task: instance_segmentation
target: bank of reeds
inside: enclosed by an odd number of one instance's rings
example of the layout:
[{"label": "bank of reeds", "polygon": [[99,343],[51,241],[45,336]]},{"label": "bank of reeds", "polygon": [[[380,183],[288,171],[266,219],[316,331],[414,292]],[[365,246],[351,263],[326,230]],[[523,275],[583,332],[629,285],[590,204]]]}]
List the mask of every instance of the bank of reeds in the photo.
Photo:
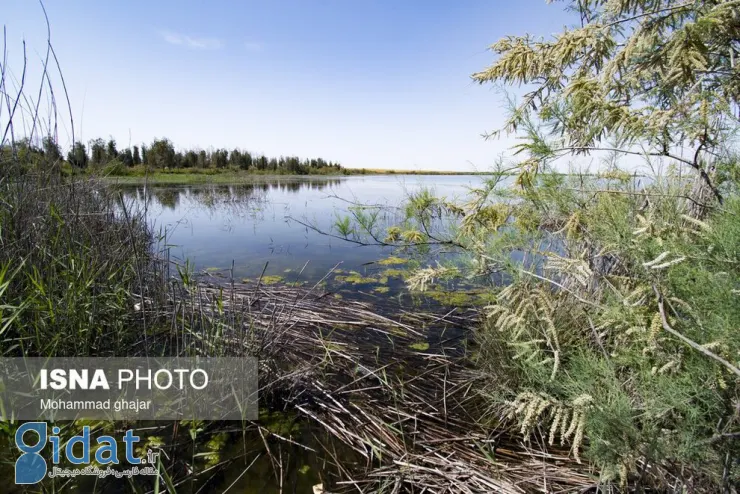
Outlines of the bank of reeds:
[{"label": "bank of reeds", "polygon": [[[412,313],[398,310],[394,316],[382,315],[374,305],[357,301],[339,300],[319,289],[222,283],[201,282],[182,287],[187,296],[176,298],[173,313],[200,314],[199,321],[235,320],[240,322],[219,335],[222,348],[249,348],[248,353],[261,356],[261,401],[295,413],[329,433],[333,441],[324,441],[324,455],[333,465],[332,492],[562,492],[592,486],[595,480],[586,467],[569,460],[567,450],[526,445],[504,429],[485,427],[479,420],[487,406],[478,392],[485,376],[470,364],[468,343],[473,330],[479,321],[477,312]],[[346,454],[347,447],[355,453],[351,462]],[[345,454],[332,453],[339,443]]]}]

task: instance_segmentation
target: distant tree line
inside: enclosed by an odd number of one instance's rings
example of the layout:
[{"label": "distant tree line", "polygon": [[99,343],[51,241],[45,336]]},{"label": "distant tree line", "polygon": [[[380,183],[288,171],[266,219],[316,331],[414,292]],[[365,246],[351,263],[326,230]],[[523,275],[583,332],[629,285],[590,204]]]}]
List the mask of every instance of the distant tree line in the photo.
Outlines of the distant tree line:
[{"label": "distant tree line", "polygon": [[[97,138],[86,144],[76,141],[67,154],[66,160],[71,167],[81,170],[106,168],[111,169],[122,169],[145,166],[155,169],[230,169],[254,172],[271,172],[279,174],[306,174],[339,172],[344,170],[339,164],[319,158],[311,159],[303,159],[293,156],[267,157],[260,154],[254,154],[237,148],[230,151],[225,149],[214,149],[210,150],[194,149],[178,152],[169,139],[156,139],[150,144],[119,149],[115,140],[111,139],[107,141]],[[40,144],[34,144],[26,140],[15,147],[37,163],[63,164],[64,158],[62,151],[54,139],[44,138]]]}]

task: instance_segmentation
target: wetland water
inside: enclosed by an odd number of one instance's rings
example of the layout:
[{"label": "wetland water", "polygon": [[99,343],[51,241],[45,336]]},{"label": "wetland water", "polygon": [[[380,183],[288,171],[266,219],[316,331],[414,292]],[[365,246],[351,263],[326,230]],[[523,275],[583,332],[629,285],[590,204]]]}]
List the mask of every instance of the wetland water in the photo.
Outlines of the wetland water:
[{"label": "wetland water", "polygon": [[[171,258],[180,263],[187,261],[203,276],[227,279],[255,281],[264,272],[263,281],[268,283],[295,282],[311,285],[319,281],[339,263],[338,270],[326,279],[329,288],[337,296],[371,302],[381,310],[383,304],[416,303],[404,288],[399,253],[385,247],[361,245],[320,233],[302,224],[310,224],[323,231],[337,235],[336,220],[348,214],[354,204],[380,205],[390,209],[384,222],[390,225],[399,219],[392,208],[402,204],[410,193],[428,188],[436,195],[450,198],[466,196],[469,187],[479,186],[484,177],[478,176],[392,176],[317,177],[286,177],[256,178],[254,183],[229,185],[121,186],[124,198],[131,206],[146,207],[148,220],[165,236]],[[205,492],[220,492],[229,487],[244,493],[281,492],[313,492],[312,486],[324,481],[322,472],[327,468],[322,455],[275,440],[269,444],[287,458],[283,478],[278,478],[267,453],[247,469],[245,459],[263,448],[263,439],[255,435],[241,438],[236,434],[225,438],[223,447],[212,463],[229,459],[234,462],[209,481],[207,476],[182,486],[184,492],[196,492],[207,484]],[[274,433],[320,450],[319,442],[331,444],[349,464],[362,459],[333,440],[319,427],[307,421],[292,422],[296,417],[290,413],[270,413],[263,408],[259,424]],[[427,263],[444,254],[432,249],[415,262]],[[436,300],[454,305],[459,299]]]},{"label": "wetland water", "polygon": [[[351,296],[363,293],[378,295],[396,293],[402,285],[400,277],[396,276],[399,266],[373,263],[389,257],[393,252],[388,247],[360,245],[314,231],[301,223],[310,224],[324,232],[340,235],[335,226],[337,220],[347,215],[353,204],[400,206],[410,193],[427,187],[436,195],[450,198],[465,196],[469,187],[479,186],[484,178],[480,176],[375,175],[342,177],[256,177],[254,183],[227,185],[179,185],[121,186],[126,201],[135,206],[147,207],[147,216],[157,230],[165,234],[171,258],[181,264],[187,259],[197,272],[226,278],[243,279],[257,280],[264,270],[263,282],[294,282],[312,284],[320,280],[339,263],[338,270],[327,279],[327,283],[350,280],[341,288]],[[396,219],[392,210],[383,219],[390,226]],[[437,253],[432,253],[421,262],[432,262]]]}]

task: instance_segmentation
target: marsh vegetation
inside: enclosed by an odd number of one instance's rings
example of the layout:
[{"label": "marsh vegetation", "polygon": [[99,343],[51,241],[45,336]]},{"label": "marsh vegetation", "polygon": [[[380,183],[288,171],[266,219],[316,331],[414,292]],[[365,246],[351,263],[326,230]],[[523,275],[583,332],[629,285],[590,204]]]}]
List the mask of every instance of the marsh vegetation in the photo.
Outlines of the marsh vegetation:
[{"label": "marsh vegetation", "polygon": [[[319,483],[329,492],[735,492],[738,484],[740,417],[740,205],[736,142],[738,126],[738,9],[735,1],[669,3],[646,1],[572,2],[582,23],[549,40],[510,36],[493,45],[494,65],[472,76],[479,83],[527,84],[523,98],[512,100],[506,128],[524,139],[486,178],[437,180],[436,189],[418,182],[404,190],[395,176],[396,201],[378,200],[378,187],[389,187],[388,177],[267,181],[219,186],[118,186],[86,176],[66,174],[55,138],[57,107],[43,120],[27,88],[9,83],[3,66],[0,88],[9,101],[0,153],[0,343],[3,356],[249,355],[260,358],[261,420],[250,422],[93,423],[95,434],[133,428],[164,454],[157,477],[122,482],[45,479],[44,492],[197,492],[306,490]],[[18,455],[10,446],[18,422],[0,421],[3,477]],[[583,154],[599,159],[599,169],[585,174],[575,166]],[[60,423],[63,438],[72,436],[85,421]],[[42,80],[41,94],[53,94],[52,74]],[[355,182],[367,196],[340,193]],[[569,174],[558,173],[574,159]]]}]

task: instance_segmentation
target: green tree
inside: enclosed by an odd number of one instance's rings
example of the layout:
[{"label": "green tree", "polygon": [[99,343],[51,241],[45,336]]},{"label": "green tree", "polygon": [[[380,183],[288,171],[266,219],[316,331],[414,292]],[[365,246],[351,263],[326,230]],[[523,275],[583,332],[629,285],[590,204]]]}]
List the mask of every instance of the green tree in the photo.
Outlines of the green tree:
[{"label": "green tree", "polygon": [[228,162],[228,166],[236,168],[240,168],[241,161],[242,157],[241,151],[238,149],[234,149],[229,153]]},{"label": "green tree", "polygon": [[91,153],[90,162],[93,166],[98,166],[103,165],[106,161],[106,144],[102,139],[98,138],[91,141],[90,144],[90,149]]},{"label": "green tree", "polygon": [[[306,174],[329,168],[333,171],[341,170],[341,166],[321,159],[302,159],[295,156],[272,158],[261,156],[253,156],[248,152],[235,148],[230,152],[225,149],[217,149],[209,151],[191,149],[177,152],[169,139],[155,139],[150,146],[144,145],[118,150],[116,143],[112,138],[107,141],[99,138],[89,142],[90,155],[89,162],[95,166],[101,166],[116,161],[116,164],[128,167],[143,164],[159,168],[212,168],[222,169],[231,168],[243,170],[271,171],[279,173]],[[45,151],[40,150],[40,155],[24,153],[37,159],[42,154],[55,155],[53,150]],[[44,147],[49,143],[44,142]]]},{"label": "green tree", "polygon": [[134,165],[138,165],[142,163],[142,160],[140,155],[139,148],[138,146],[133,146],[133,154],[132,158],[133,162]]},{"label": "green tree", "polygon": [[42,141],[43,152],[44,156],[47,166],[53,166],[63,159],[62,153],[60,149],[58,144],[54,138],[50,136],[45,136]]},{"label": "green tree", "polygon": [[200,150],[198,154],[197,167],[202,169],[210,167],[210,160],[206,151],[204,150]]},{"label": "green tree", "polygon": [[224,150],[214,150],[211,156],[211,162],[212,166],[219,169],[226,168],[228,165],[228,151]]},{"label": "green tree", "polygon": [[119,157],[121,161],[126,167],[130,167],[134,165],[133,153],[132,152],[131,148],[125,148],[119,155]]},{"label": "green tree", "polygon": [[107,143],[106,150],[106,155],[107,161],[111,161],[119,157],[119,153],[117,149],[116,142],[112,137]]},{"label": "green tree", "polygon": [[147,158],[147,164],[155,168],[171,168],[175,166],[175,149],[171,142],[166,138],[164,139],[155,139],[152,143],[146,154]]},{"label": "green tree", "polygon": [[182,168],[183,166],[184,157],[183,153],[182,153],[178,151],[178,152],[175,153],[173,166],[176,168]]},{"label": "green tree", "polygon": [[196,168],[198,165],[198,155],[194,150],[189,150],[184,154],[182,162],[182,166],[185,168]]},{"label": "green tree", "polygon": [[243,169],[248,170],[252,168],[253,164],[253,159],[250,153],[248,152],[244,152],[243,154],[243,158],[242,162],[243,166]]},{"label": "green tree", "polygon": [[[713,176],[714,168],[723,157],[720,152],[736,127],[738,103],[740,96],[740,67],[735,61],[738,55],[738,6],[736,1],[721,0],[674,2],[654,0],[619,0],[607,1],[580,0],[569,2],[570,8],[578,14],[582,24],[546,40],[527,35],[505,37],[491,47],[498,58],[489,68],[472,76],[478,83],[526,84],[529,90],[507,120],[504,131],[524,130],[530,139],[517,148],[529,156],[519,179],[525,182],[549,163],[565,154],[585,154],[600,150],[641,156],[662,157],[693,168],[700,176],[704,187],[721,202],[722,197]],[[538,129],[529,125],[533,117],[544,125]]]},{"label": "green tree", "polygon": [[[738,211],[737,184],[725,180],[716,170],[738,165],[732,154],[740,93],[738,2],[734,1],[582,0],[567,2],[581,22],[548,40],[527,35],[504,37],[491,47],[497,58],[490,67],[472,76],[476,82],[526,86],[524,97],[514,102],[502,132],[518,133],[516,188],[521,203],[489,202],[499,192],[496,180],[478,192],[476,201],[448,210],[460,216],[457,243],[474,254],[477,273],[507,269],[512,284],[496,295],[496,303],[488,308],[489,323],[481,338],[493,384],[488,390],[500,414],[514,419],[526,438],[540,426],[550,441],[571,442],[574,456],[588,440],[587,457],[600,467],[604,479],[662,484],[661,474],[649,480],[640,462],[663,465],[674,473],[701,472],[709,492],[728,482],[726,458],[740,454],[729,438],[740,432],[740,423],[732,404],[738,393],[737,343],[740,313],[722,306],[740,277],[733,255],[710,253],[734,251],[740,247],[739,229],[728,226]],[[657,160],[694,172],[694,186],[687,189],[683,174],[656,176],[652,185],[638,187],[619,166],[623,157],[638,157],[655,167]],[[606,158],[602,182],[577,180],[550,174],[566,156],[591,154]],[[525,258],[542,259],[539,266],[510,263],[510,253],[519,249],[529,253]],[[431,268],[409,279],[418,288],[445,271]],[[545,239],[558,245],[557,252],[535,247]],[[412,214],[424,227],[424,208]],[[728,211],[716,208],[729,197]],[[510,223],[519,226],[516,233],[506,230]]]},{"label": "green tree", "polygon": [[84,144],[78,141],[77,141],[70,150],[67,156],[67,160],[75,167],[83,169],[87,168],[89,159],[88,157],[86,148]]}]

